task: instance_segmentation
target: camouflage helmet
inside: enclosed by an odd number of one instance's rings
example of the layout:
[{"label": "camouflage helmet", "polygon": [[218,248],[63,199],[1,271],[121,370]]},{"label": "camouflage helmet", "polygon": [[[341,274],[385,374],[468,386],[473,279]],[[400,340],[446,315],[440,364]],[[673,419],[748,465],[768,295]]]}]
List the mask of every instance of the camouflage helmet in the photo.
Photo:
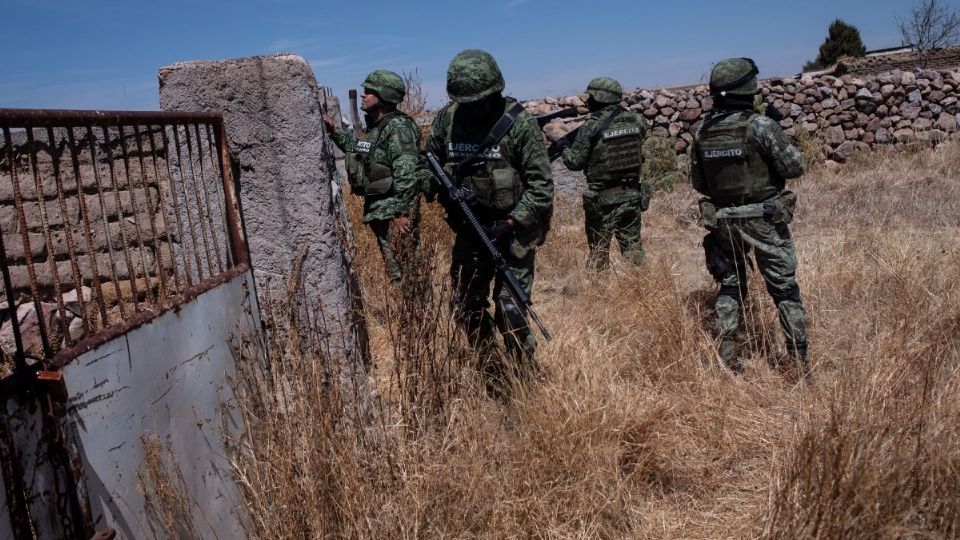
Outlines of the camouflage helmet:
[{"label": "camouflage helmet", "polygon": [[587,88],[586,93],[596,101],[602,103],[617,103],[621,101],[622,97],[622,88],[620,83],[614,79],[607,77],[599,77],[591,80]]},{"label": "camouflage helmet", "polygon": [[382,101],[395,104],[399,104],[403,99],[406,93],[404,81],[399,75],[392,71],[379,69],[368,74],[362,84],[362,88],[375,92]]},{"label": "camouflage helmet", "polygon": [[456,55],[449,65],[447,73],[447,91],[451,100],[457,103],[469,103],[477,101],[495,93],[502,92],[505,86],[505,82],[501,72],[494,58],[487,52],[475,49],[463,51]]},{"label": "camouflage helmet", "polygon": [[759,71],[753,60],[748,58],[730,58],[718,62],[711,71],[710,84],[710,93],[723,96],[728,95],[751,96],[757,93],[758,89],[757,75]]}]

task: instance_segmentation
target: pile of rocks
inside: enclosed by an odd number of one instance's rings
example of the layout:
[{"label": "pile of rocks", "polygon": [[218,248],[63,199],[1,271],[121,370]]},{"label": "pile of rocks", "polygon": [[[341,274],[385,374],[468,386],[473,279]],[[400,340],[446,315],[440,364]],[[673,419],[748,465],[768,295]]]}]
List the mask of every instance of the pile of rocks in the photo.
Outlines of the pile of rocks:
[{"label": "pile of rocks", "polygon": [[[16,315],[25,356],[34,360],[41,360],[45,358],[42,342],[40,323],[42,321],[51,348],[56,351],[82,339],[87,334],[87,324],[82,306],[92,300],[91,289],[84,286],[80,290],[74,289],[62,295],[63,313],[59,308],[59,304],[55,302],[43,301],[36,303],[31,300],[25,300],[16,307]],[[0,349],[5,357],[12,358],[16,351],[13,323],[6,302],[0,302]],[[37,304],[42,315],[38,315]]]},{"label": "pile of rocks", "polygon": [[[960,71],[894,71],[869,77],[824,75],[765,79],[761,84],[763,100],[777,108],[783,116],[781,125],[789,135],[796,136],[801,129],[818,138],[826,157],[842,162],[855,152],[869,150],[885,145],[897,147],[918,142],[937,143],[957,134],[960,121]],[[638,89],[625,92],[623,106],[641,112],[651,125],[654,134],[675,139],[675,151],[685,153],[688,149],[698,122],[714,104],[706,84],[688,87],[654,90]],[[532,114],[543,114],[559,108],[574,106],[583,112],[586,95],[528,101],[523,103]],[[549,139],[555,140],[581,124],[576,121],[555,120],[544,129]]]}]

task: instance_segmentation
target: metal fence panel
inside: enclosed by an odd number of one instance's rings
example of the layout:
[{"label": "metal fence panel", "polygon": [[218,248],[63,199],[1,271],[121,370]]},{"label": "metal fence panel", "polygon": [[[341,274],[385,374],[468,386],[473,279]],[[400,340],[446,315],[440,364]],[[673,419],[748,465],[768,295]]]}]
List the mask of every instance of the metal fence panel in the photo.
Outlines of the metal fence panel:
[{"label": "metal fence panel", "polygon": [[122,326],[132,316],[152,310],[233,267],[248,262],[221,118],[218,114],[0,110],[0,270],[2,274],[0,348],[22,370],[27,364],[56,357],[59,365],[80,352],[77,347],[86,338]]},{"label": "metal fence panel", "polygon": [[[233,415],[233,393],[228,383],[235,369],[231,339],[253,333],[259,326],[255,296],[251,294],[253,274],[248,270],[114,339],[82,355],[62,369],[67,388],[66,414],[60,421],[67,445],[76,449],[91,524],[97,528],[114,527],[122,538],[244,538],[242,500],[232,478],[223,434],[238,437],[239,422]],[[38,538],[64,538],[61,508],[70,498],[51,489],[59,472],[46,455],[56,449],[43,435],[43,417],[36,404],[19,405],[11,398],[2,422],[13,444],[0,447],[14,448],[29,508],[19,516],[11,515],[6,504],[0,505],[0,539],[14,536],[10,518],[28,519]],[[157,481],[169,487],[162,495],[151,488]]]},{"label": "metal fence panel", "polygon": [[[255,294],[222,117],[213,113],[0,110],[0,458],[0,539],[83,537],[95,527],[115,526],[123,537],[233,537],[241,535],[235,486],[229,481],[220,422],[224,404],[231,394],[225,383],[234,366],[228,338],[258,328]],[[160,461],[185,499],[171,529],[143,481],[152,455]]]}]

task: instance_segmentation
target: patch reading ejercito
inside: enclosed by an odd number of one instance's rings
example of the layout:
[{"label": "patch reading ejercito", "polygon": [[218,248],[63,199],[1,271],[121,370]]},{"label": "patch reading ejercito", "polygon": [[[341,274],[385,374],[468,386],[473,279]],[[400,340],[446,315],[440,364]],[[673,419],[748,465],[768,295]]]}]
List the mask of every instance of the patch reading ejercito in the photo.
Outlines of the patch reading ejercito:
[{"label": "patch reading ejercito", "polygon": [[636,135],[640,134],[640,128],[636,126],[630,127],[606,131],[602,135],[602,140],[608,140],[621,137],[632,135]]},{"label": "patch reading ejercito", "polygon": [[707,159],[738,158],[744,155],[743,149],[739,148],[731,148],[729,149],[708,150],[703,153],[703,157]]}]

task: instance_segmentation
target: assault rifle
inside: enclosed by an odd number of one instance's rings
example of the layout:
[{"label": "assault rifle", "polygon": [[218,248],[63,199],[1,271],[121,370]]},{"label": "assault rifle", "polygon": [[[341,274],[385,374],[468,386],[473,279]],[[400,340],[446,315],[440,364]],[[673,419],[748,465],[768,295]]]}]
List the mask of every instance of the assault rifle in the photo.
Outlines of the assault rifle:
[{"label": "assault rifle", "polygon": [[[557,141],[553,141],[548,147],[548,154],[550,161],[554,161],[561,155],[563,150],[572,145],[574,139],[579,128],[572,131]],[[552,120],[556,118],[564,118],[581,116],[576,107],[569,107],[541,115],[535,117],[539,126],[541,129]]]},{"label": "assault rifle", "polygon": [[550,143],[547,150],[549,159],[552,162],[562,155],[563,150],[572,146],[574,140],[580,128],[578,127],[559,139]]},{"label": "assault rifle", "polygon": [[778,122],[784,119],[784,114],[771,103],[767,101],[765,108],[765,116],[777,122]]},{"label": "assault rifle", "polygon": [[559,118],[575,117],[580,116],[577,107],[568,107],[544,114],[535,117],[540,128],[542,128],[554,119]]},{"label": "assault rifle", "polygon": [[455,204],[460,213],[480,240],[488,254],[495,264],[496,271],[501,277],[505,286],[517,305],[538,327],[545,340],[550,341],[552,338],[533,308],[531,299],[524,291],[517,277],[512,271],[503,256],[490,239],[483,227],[478,221],[467,201],[476,197],[469,189],[454,184],[432,152],[428,151],[424,155],[433,174],[439,181],[444,189],[451,204]]}]

